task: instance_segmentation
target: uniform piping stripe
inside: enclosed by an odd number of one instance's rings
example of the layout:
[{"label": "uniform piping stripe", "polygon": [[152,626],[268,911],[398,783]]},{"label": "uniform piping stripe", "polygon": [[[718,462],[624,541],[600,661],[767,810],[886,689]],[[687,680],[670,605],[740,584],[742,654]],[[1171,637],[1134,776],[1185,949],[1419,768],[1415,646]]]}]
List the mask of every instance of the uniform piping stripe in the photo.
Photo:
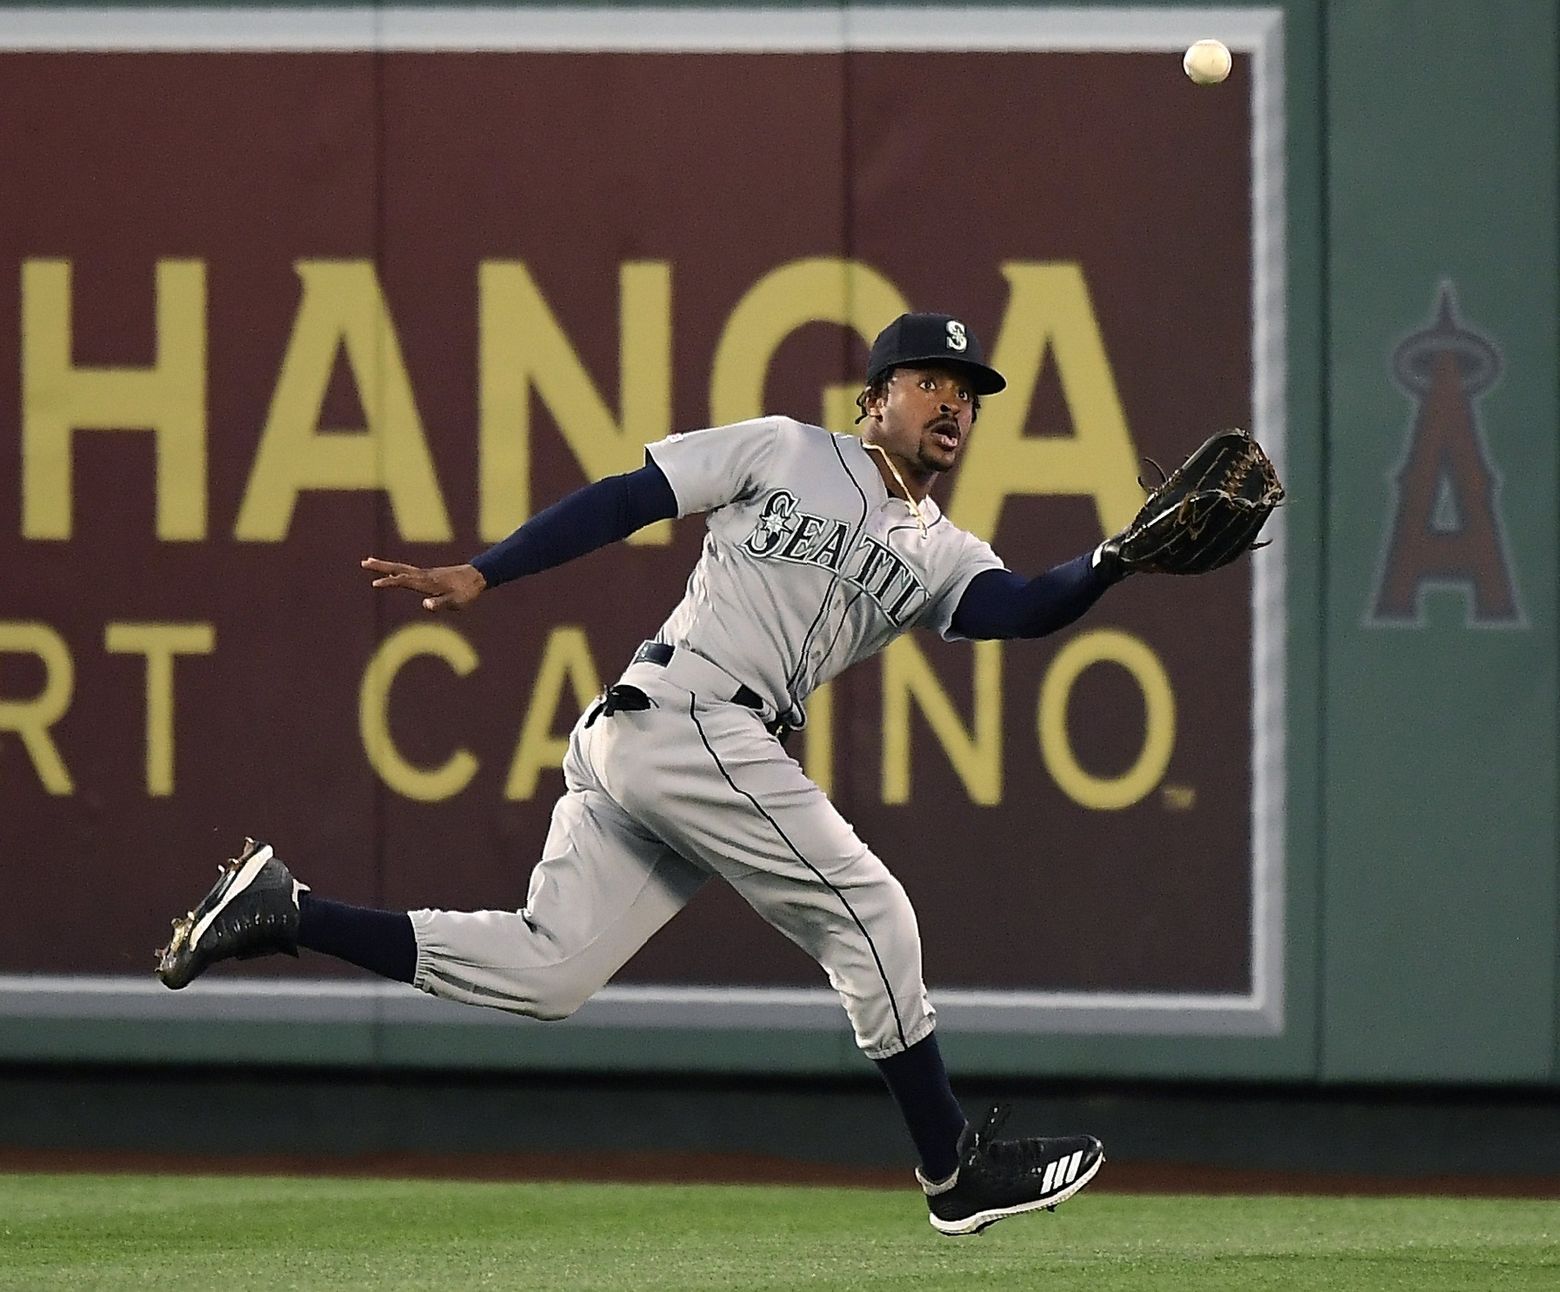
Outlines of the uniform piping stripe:
[{"label": "uniform piping stripe", "polygon": [[896,1029],[901,1045],[908,1048],[902,1021],[884,966],[871,936],[843,893],[824,876],[796,847],[776,820],[767,812],[753,795],[737,786],[725,768],[706,736],[694,710],[696,699],[690,695],[689,714],[706,749],[723,777],[735,793],[747,799],[772,827],[792,854],[832,893],[836,896],[864,938],[871,953],[893,1015]]},{"label": "uniform piping stripe", "polygon": [[[838,585],[843,576],[841,571],[835,570],[832,576],[814,618],[800,646],[796,665],[786,679],[787,700],[793,711],[798,705],[794,690],[806,667],[808,649]],[[830,434],[830,443],[842,468],[861,498],[862,513],[847,549],[853,549],[866,525],[871,509],[865,494],[855,476],[841,454],[837,438]]]}]

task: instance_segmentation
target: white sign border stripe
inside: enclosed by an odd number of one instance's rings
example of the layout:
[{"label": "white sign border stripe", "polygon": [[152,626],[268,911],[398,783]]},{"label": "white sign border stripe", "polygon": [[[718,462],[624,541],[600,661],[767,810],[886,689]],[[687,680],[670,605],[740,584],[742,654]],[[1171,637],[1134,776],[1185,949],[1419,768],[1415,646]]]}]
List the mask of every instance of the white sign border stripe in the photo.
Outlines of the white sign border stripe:
[{"label": "white sign border stripe", "polygon": [[[440,1000],[392,982],[206,977],[174,994],[149,975],[144,976],[0,975],[0,1017],[99,1022],[219,1022],[227,1025],[269,1022],[456,1026],[464,1029],[522,1025],[564,1029],[673,1027],[714,1031],[750,1029],[844,1031],[844,1017],[834,993],[825,989],[608,985],[566,1021],[542,1024],[503,1011]],[[1147,995],[1025,992],[988,993],[953,990],[935,992],[940,1029],[948,1034],[1083,1033],[1092,1034],[1271,1035],[1271,1021],[1250,997],[1230,994]]]},{"label": "white sign border stripe", "polygon": [[850,6],[762,10],[726,7],[690,8],[328,6],[324,7],[166,7],[138,9],[77,7],[4,9],[0,49],[45,51],[375,51],[781,52],[888,51],[1178,51],[1214,31],[1235,52],[1257,53],[1282,23],[1281,10],[1208,7],[1055,8]]}]

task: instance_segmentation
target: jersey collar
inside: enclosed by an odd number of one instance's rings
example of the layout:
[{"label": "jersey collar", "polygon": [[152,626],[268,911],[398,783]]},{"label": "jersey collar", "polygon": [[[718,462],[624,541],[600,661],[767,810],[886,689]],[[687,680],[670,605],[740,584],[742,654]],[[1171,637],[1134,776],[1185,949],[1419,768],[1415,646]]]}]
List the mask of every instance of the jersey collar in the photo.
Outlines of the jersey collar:
[{"label": "jersey collar", "polygon": [[[856,435],[856,447],[864,463],[870,484],[875,487],[874,506],[880,506],[891,500],[899,503],[913,519],[914,513],[912,506],[895,491],[889,489],[876,463],[874,453],[866,448],[865,443]],[[920,503],[921,513],[928,528],[942,517],[941,509],[933,495],[929,493]]]}]

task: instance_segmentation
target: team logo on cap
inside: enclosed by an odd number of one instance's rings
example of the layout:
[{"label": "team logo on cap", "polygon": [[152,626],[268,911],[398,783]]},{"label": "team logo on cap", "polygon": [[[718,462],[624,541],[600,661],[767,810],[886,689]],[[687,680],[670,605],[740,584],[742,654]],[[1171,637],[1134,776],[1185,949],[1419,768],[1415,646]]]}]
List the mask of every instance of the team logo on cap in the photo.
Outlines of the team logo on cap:
[{"label": "team logo on cap", "polygon": [[961,321],[951,320],[947,324],[947,344],[949,349],[958,352],[962,352],[968,348],[968,338],[965,326]]}]

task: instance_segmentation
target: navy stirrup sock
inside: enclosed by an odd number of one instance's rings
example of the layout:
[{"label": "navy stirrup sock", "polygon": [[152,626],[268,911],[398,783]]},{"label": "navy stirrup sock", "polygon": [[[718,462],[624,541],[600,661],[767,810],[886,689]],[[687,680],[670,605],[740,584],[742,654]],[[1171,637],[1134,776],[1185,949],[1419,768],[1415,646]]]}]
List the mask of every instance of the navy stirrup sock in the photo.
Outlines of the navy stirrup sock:
[{"label": "navy stirrup sock", "polygon": [[410,919],[405,913],[355,907],[316,897],[307,890],[299,894],[299,921],[297,941],[299,946],[339,958],[384,977],[407,983],[414,980],[417,954],[416,942]]},{"label": "navy stirrup sock", "polygon": [[874,1061],[898,1104],[920,1156],[922,1174],[929,1182],[941,1181],[952,1175],[958,1164],[958,1142],[966,1124],[966,1119],[951,1089],[935,1034],[929,1035],[899,1054]]}]

